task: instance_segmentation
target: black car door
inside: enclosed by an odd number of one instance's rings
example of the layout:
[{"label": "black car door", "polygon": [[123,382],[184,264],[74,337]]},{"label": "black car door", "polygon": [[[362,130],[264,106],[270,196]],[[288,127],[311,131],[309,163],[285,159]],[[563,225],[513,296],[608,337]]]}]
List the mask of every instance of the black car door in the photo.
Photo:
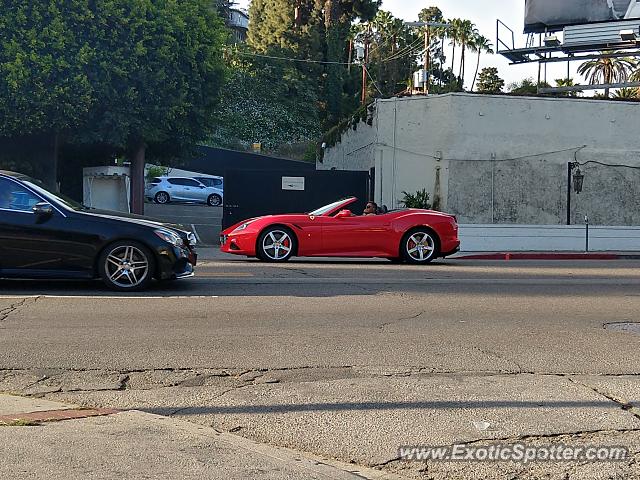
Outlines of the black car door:
[{"label": "black car door", "polygon": [[33,206],[46,200],[16,181],[5,177],[0,177],[0,274],[19,274],[27,276],[47,276],[54,273],[58,276],[89,276],[93,268],[93,249],[85,234],[80,237],[73,225],[77,223],[60,209],[54,208],[49,215],[39,215],[33,212]]}]

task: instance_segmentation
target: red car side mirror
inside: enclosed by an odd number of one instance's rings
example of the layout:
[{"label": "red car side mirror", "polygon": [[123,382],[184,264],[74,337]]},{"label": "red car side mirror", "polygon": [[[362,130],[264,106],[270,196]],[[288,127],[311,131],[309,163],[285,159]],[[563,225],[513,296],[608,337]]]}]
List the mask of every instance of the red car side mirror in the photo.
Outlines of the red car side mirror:
[{"label": "red car side mirror", "polygon": [[352,217],[353,215],[351,211],[346,209],[340,211],[336,214],[336,218],[345,218]]}]

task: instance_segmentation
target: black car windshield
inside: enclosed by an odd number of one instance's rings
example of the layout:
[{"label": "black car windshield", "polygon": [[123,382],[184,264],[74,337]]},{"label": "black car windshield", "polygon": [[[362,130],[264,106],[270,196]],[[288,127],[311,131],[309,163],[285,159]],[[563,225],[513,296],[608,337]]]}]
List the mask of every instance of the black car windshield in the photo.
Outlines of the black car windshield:
[{"label": "black car windshield", "polygon": [[50,198],[65,207],[75,210],[89,210],[89,207],[86,207],[80,203],[60,193],[54,193],[44,187],[36,180],[29,178],[27,179],[23,178],[22,181],[29,187],[37,193],[49,200]]},{"label": "black car windshield", "polygon": [[309,213],[309,215],[316,216],[320,216],[324,215],[338,207],[342,204],[346,204],[350,199],[343,199],[338,201],[337,201],[330,204],[322,207]]}]

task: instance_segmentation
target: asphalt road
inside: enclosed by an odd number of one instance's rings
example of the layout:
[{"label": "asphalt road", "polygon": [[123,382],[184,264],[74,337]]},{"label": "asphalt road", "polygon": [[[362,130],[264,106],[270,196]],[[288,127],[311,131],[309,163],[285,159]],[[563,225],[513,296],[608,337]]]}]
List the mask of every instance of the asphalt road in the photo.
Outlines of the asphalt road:
[{"label": "asphalt road", "polygon": [[[634,332],[640,322],[640,261],[482,262],[446,260],[422,268],[383,261],[294,261],[280,266],[218,256],[201,264],[196,278],[157,286],[144,294],[118,295],[104,291],[100,283],[0,281],[0,389],[93,406],[132,408],[179,417],[263,442],[389,470],[410,478],[508,478],[613,478],[639,478],[640,444],[640,334]],[[399,445],[449,445],[458,442],[514,441],[520,439],[533,443],[558,442],[628,445],[634,457],[625,462],[598,464],[538,464],[532,467],[508,463],[408,463],[397,460]]]}]

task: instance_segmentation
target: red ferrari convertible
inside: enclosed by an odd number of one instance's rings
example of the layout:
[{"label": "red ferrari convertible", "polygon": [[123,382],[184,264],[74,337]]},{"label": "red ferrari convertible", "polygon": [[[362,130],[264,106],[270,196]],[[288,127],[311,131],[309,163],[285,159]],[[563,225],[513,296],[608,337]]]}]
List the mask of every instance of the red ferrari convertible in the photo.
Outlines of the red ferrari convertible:
[{"label": "red ferrari convertible", "polygon": [[350,198],[332,203],[307,214],[288,214],[258,217],[241,222],[221,232],[221,252],[253,257],[270,262],[284,262],[294,256],[305,257],[375,257],[418,264],[426,264],[437,258],[451,255],[459,251],[458,226],[454,216],[434,211],[414,209],[402,209],[376,215],[356,216],[347,208],[358,199]]}]

